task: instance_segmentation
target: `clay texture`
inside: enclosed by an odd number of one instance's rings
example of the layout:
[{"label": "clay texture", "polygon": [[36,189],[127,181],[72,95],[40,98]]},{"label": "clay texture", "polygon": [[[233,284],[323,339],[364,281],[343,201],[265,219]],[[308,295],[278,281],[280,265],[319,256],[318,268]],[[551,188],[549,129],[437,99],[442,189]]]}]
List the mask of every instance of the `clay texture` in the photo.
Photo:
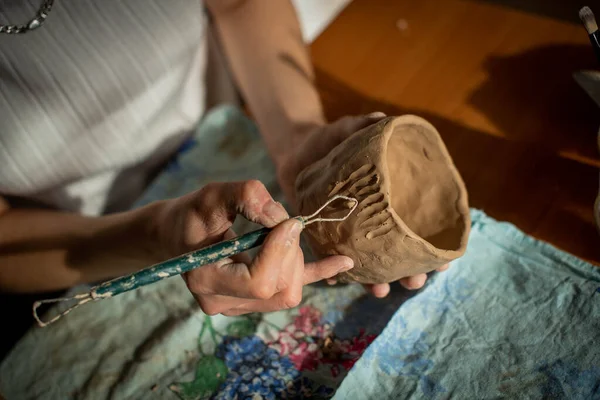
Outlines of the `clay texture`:
[{"label": "clay texture", "polygon": [[[469,208],[465,186],[447,150],[435,128],[422,118],[410,115],[389,117],[354,134],[331,151],[328,156],[306,168],[297,178],[296,189],[300,210],[303,215],[312,212],[334,195],[339,194],[356,198],[360,202],[353,214],[344,222],[326,222],[309,225],[305,231],[312,248],[318,256],[341,254],[354,258],[355,268],[337,276],[339,282],[386,283],[408,276],[429,272],[463,255],[466,248],[470,225]],[[323,212],[323,216],[341,215],[347,212],[338,202]]]}]

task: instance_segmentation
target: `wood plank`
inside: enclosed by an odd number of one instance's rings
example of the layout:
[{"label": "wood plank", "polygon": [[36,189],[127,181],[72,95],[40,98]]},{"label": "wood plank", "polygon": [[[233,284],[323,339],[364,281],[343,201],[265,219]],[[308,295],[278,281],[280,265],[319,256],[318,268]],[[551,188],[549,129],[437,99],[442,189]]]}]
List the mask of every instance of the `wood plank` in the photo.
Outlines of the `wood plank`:
[{"label": "wood plank", "polygon": [[598,189],[600,161],[596,138],[600,124],[600,111],[573,79],[573,71],[598,67],[582,25],[485,2],[454,0],[395,1],[379,0],[354,0],[312,45],[311,51],[317,74],[317,82],[330,120],[348,114],[383,111],[391,115],[416,114],[428,119],[441,133],[468,187],[471,206],[483,210],[494,218],[511,222],[527,233],[594,263],[600,264],[600,238],[593,219],[593,205]]}]

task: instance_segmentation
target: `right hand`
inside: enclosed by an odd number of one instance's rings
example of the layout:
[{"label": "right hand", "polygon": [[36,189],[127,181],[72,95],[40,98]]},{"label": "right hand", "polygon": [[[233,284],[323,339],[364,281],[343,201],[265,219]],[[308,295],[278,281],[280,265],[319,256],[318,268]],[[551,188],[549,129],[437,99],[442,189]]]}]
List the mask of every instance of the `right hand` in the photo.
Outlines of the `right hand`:
[{"label": "right hand", "polygon": [[302,225],[297,219],[290,219],[284,208],[272,198],[262,183],[258,181],[229,183],[212,183],[197,191],[179,198],[165,201],[160,210],[155,229],[158,235],[159,247],[163,250],[162,259],[173,257],[236,236],[231,227],[238,213],[253,222],[269,227],[274,227],[265,240],[257,256],[252,260],[247,254],[243,253],[191,271],[183,275],[187,286],[204,312],[209,315],[222,314],[230,316],[254,312],[267,312],[296,307],[301,302],[303,285],[330,278],[353,267],[352,259],[344,256],[332,256],[313,263],[304,264],[304,257],[299,242]]}]

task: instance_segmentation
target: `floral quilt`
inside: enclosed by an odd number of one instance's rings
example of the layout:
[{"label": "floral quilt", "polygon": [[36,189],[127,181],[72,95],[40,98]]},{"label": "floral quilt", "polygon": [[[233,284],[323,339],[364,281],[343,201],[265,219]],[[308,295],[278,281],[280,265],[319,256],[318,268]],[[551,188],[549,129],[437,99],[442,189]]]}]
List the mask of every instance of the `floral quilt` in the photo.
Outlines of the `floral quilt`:
[{"label": "floral quilt", "polygon": [[[46,328],[32,328],[0,365],[0,392],[9,399],[270,399],[337,398],[342,399],[553,398],[600,399],[600,269],[523,234],[512,225],[495,221],[478,210],[472,210],[472,233],[467,253],[444,273],[432,275],[424,289],[411,293],[394,284],[389,297],[380,300],[366,294],[360,285],[336,285],[316,284],[305,287],[302,304],[297,309],[238,317],[210,316],[203,314],[178,276],[109,299],[87,304]],[[154,200],[178,196],[198,188],[211,181],[261,179],[277,200],[283,201],[272,166],[255,127],[237,108],[221,107],[208,114],[193,137],[137,203],[136,207]],[[235,232],[242,233],[257,228],[246,221],[236,221]],[[74,293],[87,288],[73,288]]]}]

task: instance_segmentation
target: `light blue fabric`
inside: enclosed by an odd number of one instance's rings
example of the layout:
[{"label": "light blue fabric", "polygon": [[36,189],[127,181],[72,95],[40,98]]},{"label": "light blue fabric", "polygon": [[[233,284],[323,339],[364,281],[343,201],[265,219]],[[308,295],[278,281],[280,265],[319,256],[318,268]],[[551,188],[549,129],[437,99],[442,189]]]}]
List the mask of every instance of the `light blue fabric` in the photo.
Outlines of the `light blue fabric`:
[{"label": "light blue fabric", "polygon": [[452,265],[451,269],[431,280],[425,289],[402,305],[383,331],[362,356],[338,389],[335,399],[403,399],[408,398],[441,399],[451,398],[472,399],[520,398],[535,399],[600,399],[600,270],[551,246],[532,239],[510,224],[496,222],[480,211],[473,210],[473,227],[466,255]]},{"label": "light blue fabric", "polygon": [[[240,397],[240,390],[255,390],[266,398],[276,396],[264,382],[275,379],[279,388],[285,385],[288,398],[301,398],[293,393],[329,396],[337,388],[336,399],[388,399],[423,398],[432,399],[551,398],[600,399],[600,270],[523,234],[512,225],[496,222],[480,211],[472,210],[473,226],[467,253],[446,272],[432,275],[423,291],[409,292],[394,283],[389,297],[380,300],[366,294],[360,285],[313,285],[305,288],[302,309],[253,316],[249,318],[206,317],[200,310],[179,276],[113,298],[82,306],[52,326],[31,329],[0,366],[0,392],[9,399],[176,399],[174,392],[188,390],[183,398]],[[140,206],[155,200],[183,195],[213,181],[261,179],[276,199],[283,200],[275,179],[273,167],[254,124],[237,109],[225,106],[208,114],[194,136],[135,206]],[[233,385],[237,380],[231,360],[243,353],[248,359],[263,357],[278,351],[287,370],[265,378],[264,371],[251,376],[253,385]],[[375,335],[379,334],[355,365],[347,358],[328,358],[318,349],[334,331],[336,343],[358,356]],[[240,219],[234,227],[239,234],[256,227]],[[224,336],[239,336],[227,350],[222,348]],[[215,375],[227,380],[220,384]]]}]

